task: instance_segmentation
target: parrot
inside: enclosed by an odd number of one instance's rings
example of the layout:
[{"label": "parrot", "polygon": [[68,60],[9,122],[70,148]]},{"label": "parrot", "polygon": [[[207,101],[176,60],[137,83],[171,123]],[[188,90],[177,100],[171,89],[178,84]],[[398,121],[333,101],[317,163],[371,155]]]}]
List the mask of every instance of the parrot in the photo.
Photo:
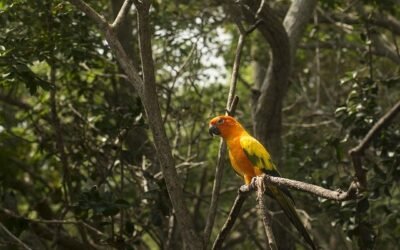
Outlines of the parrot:
[{"label": "parrot", "polygon": [[[209,125],[209,132],[211,136],[221,136],[225,142],[228,148],[230,161],[234,170],[238,175],[243,177],[244,181],[247,186],[251,184],[253,177],[259,176],[263,174],[278,177],[282,177],[273,162],[270,155],[264,146],[256,139],[250,135],[236,119],[231,116],[221,115],[210,120]],[[266,184],[266,193],[276,200],[286,215],[296,228],[302,235],[307,243],[310,245],[313,250],[316,250],[315,245],[296,211],[293,198],[288,189],[284,187],[279,187],[272,184]]]}]

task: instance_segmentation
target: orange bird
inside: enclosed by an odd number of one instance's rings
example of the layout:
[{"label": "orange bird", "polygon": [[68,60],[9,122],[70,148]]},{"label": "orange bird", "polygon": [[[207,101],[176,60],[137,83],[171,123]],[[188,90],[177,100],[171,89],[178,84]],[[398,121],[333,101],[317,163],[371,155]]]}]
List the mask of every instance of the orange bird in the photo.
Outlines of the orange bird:
[{"label": "orange bird", "polygon": [[[270,155],[263,145],[246,131],[240,123],[230,116],[217,116],[210,121],[209,126],[209,131],[210,135],[217,135],[222,137],[228,146],[231,165],[237,174],[243,177],[246,185],[250,184],[253,177],[265,174],[279,177],[281,176],[271,159]],[[267,184],[266,187],[267,194],[273,197],[279,204],[292,223],[303,236],[308,244],[314,249],[316,248],[311,238],[300,219],[296,211],[293,198],[290,193],[289,190],[283,187],[278,187],[271,184]]]}]

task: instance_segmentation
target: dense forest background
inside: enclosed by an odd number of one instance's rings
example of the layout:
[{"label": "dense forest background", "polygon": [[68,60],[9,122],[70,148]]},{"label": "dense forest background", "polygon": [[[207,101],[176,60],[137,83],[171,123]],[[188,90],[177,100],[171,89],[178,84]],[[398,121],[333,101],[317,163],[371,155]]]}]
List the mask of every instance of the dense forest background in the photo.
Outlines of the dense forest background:
[{"label": "dense forest background", "polygon": [[[239,97],[235,116],[268,148],[284,177],[320,186],[332,190],[347,190],[352,183],[357,183],[357,196],[343,201],[334,201],[303,192],[292,191],[299,213],[320,249],[396,249],[400,243],[400,119],[394,115],[400,111],[400,0],[317,1],[313,0],[238,1],[222,0],[153,0],[64,1],[58,0],[0,0],[0,249],[181,249],[210,249],[227,218],[242,181],[232,170],[225,153],[218,164],[219,140],[208,135],[208,120],[226,112],[229,89]],[[256,196],[252,194],[246,200],[232,229],[222,245],[221,249],[266,249],[266,237],[258,214]],[[307,249],[307,245],[272,200],[267,198],[266,206],[271,214],[276,241],[280,249]],[[357,155],[347,153],[365,140],[368,133],[379,120],[381,125]],[[390,119],[381,120],[389,111]]]}]

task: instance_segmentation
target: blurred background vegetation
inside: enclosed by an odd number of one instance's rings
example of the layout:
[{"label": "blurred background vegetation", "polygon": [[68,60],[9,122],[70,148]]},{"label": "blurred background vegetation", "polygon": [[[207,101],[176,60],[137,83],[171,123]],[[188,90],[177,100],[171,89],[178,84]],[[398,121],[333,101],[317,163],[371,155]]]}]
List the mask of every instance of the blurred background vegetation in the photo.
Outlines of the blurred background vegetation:
[{"label": "blurred background vegetation", "polygon": [[[32,249],[179,249],[183,247],[164,182],[141,103],[104,39],[103,35],[89,18],[66,1],[56,0],[0,0],[0,166],[0,249],[18,249],[22,246],[10,234],[16,236]],[[279,169],[283,176],[333,189],[347,189],[353,178],[353,169],[347,151],[358,143],[380,117],[400,99],[400,3],[395,0],[376,1],[372,0],[341,1],[320,0],[298,46],[290,76],[287,95],[283,98],[282,133],[283,146]],[[234,15],[226,6],[228,1],[154,0],[151,10],[151,22],[158,94],[165,128],[168,135],[188,206],[199,234],[203,231],[208,213],[219,142],[207,135],[208,119],[225,112],[228,84],[238,36]],[[293,191],[297,207],[311,233],[322,249],[396,249],[400,241],[400,124],[398,118],[379,134],[365,154],[364,166],[368,172],[368,191],[356,201],[334,202]],[[236,117],[251,131],[253,127],[252,100],[258,93],[255,83],[257,74],[265,72],[270,60],[268,44],[256,30],[246,38],[239,75],[237,94],[240,98]],[[265,239],[257,213],[255,199],[248,199],[232,232],[224,245],[224,249],[264,249]],[[215,237],[224,222],[241,182],[226,162],[217,217],[211,239]],[[132,7],[127,20],[117,34],[136,67],[140,69],[137,35],[136,9]],[[122,0],[100,1],[86,1],[111,21],[118,12]],[[284,228],[293,249],[306,249],[297,232],[285,223]],[[279,0],[268,3],[279,18],[283,18],[292,1]],[[278,210],[272,212],[274,222],[279,224],[283,214]]]}]

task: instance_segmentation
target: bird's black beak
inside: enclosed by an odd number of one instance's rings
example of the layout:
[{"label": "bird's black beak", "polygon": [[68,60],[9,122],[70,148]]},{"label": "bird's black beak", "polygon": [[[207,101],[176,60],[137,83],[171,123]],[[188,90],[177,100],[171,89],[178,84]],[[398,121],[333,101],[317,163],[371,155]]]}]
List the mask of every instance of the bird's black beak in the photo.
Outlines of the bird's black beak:
[{"label": "bird's black beak", "polygon": [[209,128],[209,134],[212,136],[216,135],[220,135],[220,131],[219,130],[215,125],[211,125]]}]

